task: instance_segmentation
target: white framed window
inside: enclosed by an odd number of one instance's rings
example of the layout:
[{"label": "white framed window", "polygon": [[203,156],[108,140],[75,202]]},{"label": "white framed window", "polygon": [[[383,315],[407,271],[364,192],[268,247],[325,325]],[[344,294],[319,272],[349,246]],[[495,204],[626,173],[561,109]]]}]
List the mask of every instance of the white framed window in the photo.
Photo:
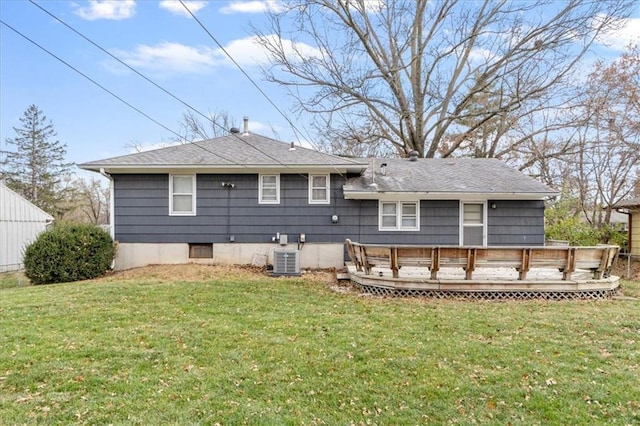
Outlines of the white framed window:
[{"label": "white framed window", "polygon": [[169,175],[169,214],[178,216],[179,215],[196,215],[196,175]]},{"label": "white framed window", "polygon": [[326,174],[327,175],[309,175],[309,204],[330,204],[330,175]]},{"label": "white framed window", "polygon": [[259,204],[279,204],[280,200],[280,174],[259,174]]},{"label": "white framed window", "polygon": [[486,244],[487,233],[486,224],[486,203],[482,202],[461,202],[460,211],[461,211],[460,220],[460,245],[469,246],[485,246]]},{"label": "white framed window", "polygon": [[379,230],[383,231],[387,230],[416,231],[420,229],[420,208],[419,201],[408,202],[402,201],[379,201]]}]

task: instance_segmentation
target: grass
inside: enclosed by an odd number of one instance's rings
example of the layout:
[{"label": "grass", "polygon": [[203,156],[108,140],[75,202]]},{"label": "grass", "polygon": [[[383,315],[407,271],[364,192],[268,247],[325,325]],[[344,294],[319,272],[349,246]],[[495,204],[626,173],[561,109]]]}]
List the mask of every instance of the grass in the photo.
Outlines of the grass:
[{"label": "grass", "polygon": [[[640,300],[545,302],[492,302],[383,299],[333,291],[324,280],[299,278],[276,279],[250,272],[192,265],[177,269],[180,279],[172,279],[153,269],[86,282],[4,289],[0,293],[0,423],[7,424],[419,424],[638,424],[640,420]],[[640,282],[625,281],[625,295],[640,297]]]}]

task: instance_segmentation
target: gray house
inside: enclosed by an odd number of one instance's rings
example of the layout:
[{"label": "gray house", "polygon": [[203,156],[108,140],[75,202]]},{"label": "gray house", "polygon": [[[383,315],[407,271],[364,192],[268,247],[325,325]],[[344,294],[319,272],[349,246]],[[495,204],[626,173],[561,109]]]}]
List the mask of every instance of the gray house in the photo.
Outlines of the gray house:
[{"label": "gray house", "polygon": [[113,236],[119,242],[116,269],[122,269],[156,263],[251,263],[261,258],[271,264],[282,249],[295,249],[299,266],[317,268],[342,267],[345,259],[344,239],[368,243],[527,246],[544,245],[544,199],[556,193],[547,187],[494,159],[352,159],[325,154],[244,131],[208,140],[80,164],[81,168],[101,173],[112,180],[111,224]]}]

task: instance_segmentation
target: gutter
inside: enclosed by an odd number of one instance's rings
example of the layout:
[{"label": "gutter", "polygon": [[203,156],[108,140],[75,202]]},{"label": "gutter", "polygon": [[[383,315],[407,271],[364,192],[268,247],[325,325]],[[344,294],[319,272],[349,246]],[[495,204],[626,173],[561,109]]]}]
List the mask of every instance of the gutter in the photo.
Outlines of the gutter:
[{"label": "gutter", "polygon": [[109,173],[105,172],[105,168],[100,168],[99,173],[105,177],[109,180],[109,191],[110,189],[109,196],[109,232],[111,237],[115,242],[115,229],[114,216],[115,218],[114,211],[114,202],[115,198],[114,193],[114,182],[112,177]]}]

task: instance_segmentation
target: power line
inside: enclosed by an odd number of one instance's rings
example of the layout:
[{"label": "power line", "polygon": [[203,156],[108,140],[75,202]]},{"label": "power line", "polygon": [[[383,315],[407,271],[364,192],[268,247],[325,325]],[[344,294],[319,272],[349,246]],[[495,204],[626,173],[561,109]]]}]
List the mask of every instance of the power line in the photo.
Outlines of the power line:
[{"label": "power line", "polygon": [[96,81],[56,55],[41,45],[36,42],[13,27],[0,19],[0,23],[42,50],[79,74],[106,92],[148,119],[166,130],[180,138],[183,138],[179,134],[142,111]]},{"label": "power line", "polygon": [[[183,138],[181,135],[166,126],[142,111],[102,85],[53,53],[25,35],[0,19],[0,23],[1,23],[25,39],[33,44],[59,61],[79,74],[106,92],[154,123],[178,137],[181,141]],[[205,147],[193,141],[192,144],[205,151],[211,154],[213,154],[233,164],[243,167],[248,167],[248,166],[237,162],[212,151]]]},{"label": "power line", "polygon": [[[29,0],[29,2],[62,24],[67,28],[121,64],[145,80],[189,109],[193,111],[215,126],[225,131],[229,131],[211,118],[195,108],[149,78],[98,44],[88,37],[81,33],[63,20],[35,2],[34,0]],[[289,168],[290,166],[281,162],[277,158],[272,156],[244,140],[236,134],[230,133],[245,144],[252,148],[283,166]],[[223,157],[192,141],[191,143],[195,144],[201,148],[234,164],[247,167],[237,162]],[[183,139],[181,135],[177,135],[179,139]],[[172,131],[173,135],[177,133]]]},{"label": "power line", "polygon": [[[233,63],[252,84],[262,95],[291,126],[299,143],[300,141],[298,135],[302,133],[295,125],[253,79],[242,67],[229,53],[215,37],[195,15],[183,1],[184,0],[179,0],[182,5],[191,16],[207,34],[223,52]],[[344,175],[336,167],[333,163],[328,164],[340,175]],[[308,141],[316,151],[319,151],[316,146],[309,137]]]},{"label": "power line", "polygon": [[[31,3],[87,41],[150,83],[187,107],[200,115],[213,124],[224,130],[228,130],[211,119],[199,111],[150,79],[109,52],[93,41],[41,6],[30,0]],[[114,97],[166,130],[178,137],[179,141],[185,139],[179,134],[148,115],[85,74],[31,39],[6,23],[2,21],[3,24],[50,55],[69,67]],[[248,166],[223,156],[218,153],[214,152],[194,141],[190,142],[205,151],[231,163],[243,167],[248,167]],[[238,136],[232,133],[236,137],[246,144],[252,147],[285,167],[290,167],[282,162],[250,144]]]},{"label": "power line", "polygon": [[[299,142],[298,134],[303,134],[277,105],[262,89],[255,81],[242,67],[228,52],[206,27],[196,16],[182,0],[179,0],[182,5],[191,16],[223,52],[262,95],[290,125],[294,131]],[[318,150],[313,142],[309,137],[308,141],[316,151]]]}]

